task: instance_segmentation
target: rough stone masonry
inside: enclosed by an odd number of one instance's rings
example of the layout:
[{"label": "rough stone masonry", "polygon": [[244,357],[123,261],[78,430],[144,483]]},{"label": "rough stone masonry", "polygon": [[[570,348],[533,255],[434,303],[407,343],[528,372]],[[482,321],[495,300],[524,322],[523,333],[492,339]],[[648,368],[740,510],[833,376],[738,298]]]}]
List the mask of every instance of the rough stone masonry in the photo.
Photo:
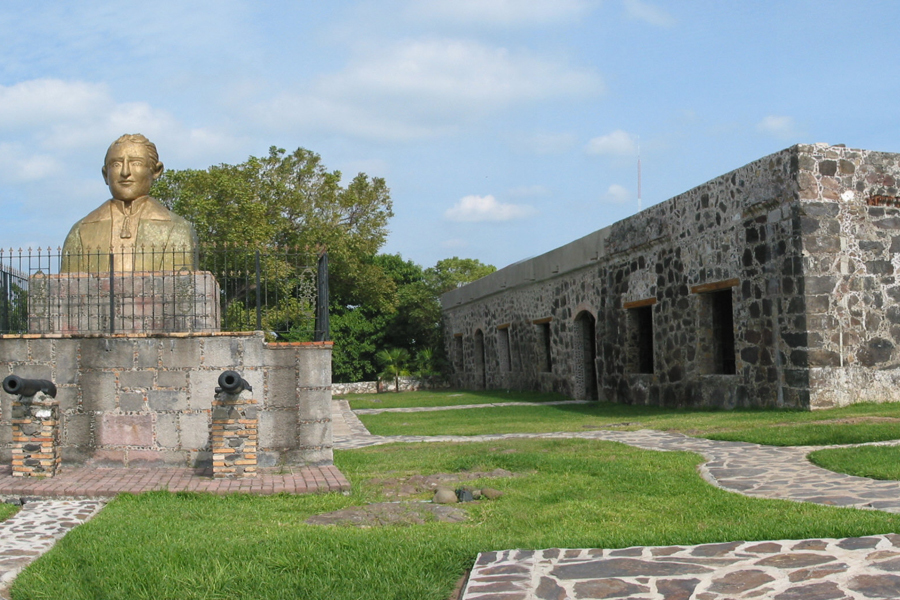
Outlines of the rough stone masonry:
[{"label": "rough stone masonry", "polygon": [[896,273],[900,265],[900,154],[817,144],[797,145],[758,160],[546,254],[510,266],[442,296],[445,344],[452,362],[454,383],[462,387],[556,391],[577,398],[596,398],[615,402],[667,406],[826,408],[863,401],[900,401],[900,287]]}]

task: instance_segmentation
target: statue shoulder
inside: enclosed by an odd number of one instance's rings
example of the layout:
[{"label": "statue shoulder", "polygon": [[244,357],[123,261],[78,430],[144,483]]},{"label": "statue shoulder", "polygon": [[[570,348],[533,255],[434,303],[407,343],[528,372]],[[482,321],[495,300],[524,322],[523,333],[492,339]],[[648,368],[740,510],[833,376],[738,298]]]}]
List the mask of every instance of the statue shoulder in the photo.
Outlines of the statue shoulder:
[{"label": "statue shoulder", "polygon": [[113,200],[107,200],[95,209],[73,226],[73,230],[79,227],[84,223],[92,223],[111,219],[110,206]]}]

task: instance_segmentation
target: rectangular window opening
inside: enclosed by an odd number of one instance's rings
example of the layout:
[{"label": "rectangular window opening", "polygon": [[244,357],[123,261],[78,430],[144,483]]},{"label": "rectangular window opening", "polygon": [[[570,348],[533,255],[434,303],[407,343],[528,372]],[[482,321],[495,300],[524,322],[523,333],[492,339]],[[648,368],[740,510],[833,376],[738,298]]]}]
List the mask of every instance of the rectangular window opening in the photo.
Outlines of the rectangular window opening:
[{"label": "rectangular window opening", "polygon": [[627,356],[628,370],[635,373],[652,374],[654,370],[654,337],[652,312],[653,304],[627,309],[627,323],[628,347]]},{"label": "rectangular window opening", "polygon": [[463,336],[459,334],[454,337],[454,346],[453,361],[456,372],[460,374],[463,370],[464,365],[463,348]]},{"label": "rectangular window opening", "polygon": [[708,346],[702,354],[706,357],[707,367],[706,372],[714,374],[736,374],[735,351],[735,343],[732,292],[731,288],[724,290],[700,295],[705,308],[700,315],[704,317],[702,325]]},{"label": "rectangular window opening", "polygon": [[538,331],[539,345],[541,352],[541,361],[540,368],[542,372],[552,372],[551,336],[550,323],[548,322],[537,324]]},{"label": "rectangular window opening", "polygon": [[498,329],[499,339],[499,348],[500,370],[503,372],[509,372],[511,369],[511,354],[509,332],[509,327]]}]

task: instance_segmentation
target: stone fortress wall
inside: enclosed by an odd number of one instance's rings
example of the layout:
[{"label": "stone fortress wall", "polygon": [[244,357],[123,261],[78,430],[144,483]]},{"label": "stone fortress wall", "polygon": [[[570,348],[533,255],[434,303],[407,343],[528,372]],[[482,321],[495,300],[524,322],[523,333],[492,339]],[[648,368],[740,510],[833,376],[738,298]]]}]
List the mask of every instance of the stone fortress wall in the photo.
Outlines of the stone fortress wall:
[{"label": "stone fortress wall", "polygon": [[[257,401],[258,437],[258,466],[318,464],[332,464],[331,381],[331,342],[266,343],[262,332],[197,334],[190,333],[72,336],[59,334],[0,336],[0,364],[5,368],[0,378],[12,373],[24,378],[49,379],[57,384],[60,415],[60,447],[63,464],[92,464],[100,466],[210,466],[212,459],[210,440],[211,410],[219,375],[226,370],[237,370],[254,390],[244,393]],[[0,392],[0,461],[9,462],[12,431],[10,419],[13,396]]]},{"label": "stone fortress wall", "polygon": [[512,265],[442,296],[446,348],[453,366],[453,384],[466,388],[532,389],[625,403],[671,406],[824,408],[862,401],[900,401],[900,286],[894,273],[900,268],[900,155],[818,144],[798,145],[763,158],[541,256]]}]

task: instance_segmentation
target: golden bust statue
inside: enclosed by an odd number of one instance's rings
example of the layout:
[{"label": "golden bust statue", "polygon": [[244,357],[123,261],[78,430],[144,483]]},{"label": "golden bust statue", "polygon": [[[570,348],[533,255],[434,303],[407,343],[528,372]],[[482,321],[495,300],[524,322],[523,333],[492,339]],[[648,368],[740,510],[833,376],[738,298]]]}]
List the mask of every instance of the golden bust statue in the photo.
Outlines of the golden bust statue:
[{"label": "golden bust statue", "polygon": [[118,272],[127,271],[197,270],[197,236],[190,222],[170,211],[157,200],[149,196],[150,186],[162,173],[164,168],[154,144],[141,134],[122,135],[107,150],[102,173],[113,197],[73,226],[64,243],[61,272],[88,272],[109,271],[109,255],[114,254],[113,269]]}]

